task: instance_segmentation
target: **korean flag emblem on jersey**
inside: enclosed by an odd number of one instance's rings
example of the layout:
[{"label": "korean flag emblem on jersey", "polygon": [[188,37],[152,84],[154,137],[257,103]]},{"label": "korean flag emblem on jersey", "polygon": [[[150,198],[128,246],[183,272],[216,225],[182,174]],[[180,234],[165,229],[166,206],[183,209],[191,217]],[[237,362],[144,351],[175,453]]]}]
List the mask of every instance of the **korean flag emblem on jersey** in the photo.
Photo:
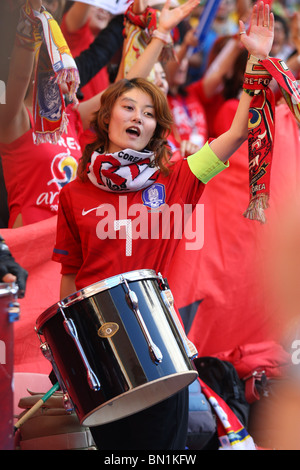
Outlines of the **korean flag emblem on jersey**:
[{"label": "korean flag emblem on jersey", "polygon": [[151,209],[156,209],[160,207],[161,205],[165,204],[166,195],[165,194],[165,186],[162,184],[158,183],[154,183],[143,191],[142,196],[143,204]]}]

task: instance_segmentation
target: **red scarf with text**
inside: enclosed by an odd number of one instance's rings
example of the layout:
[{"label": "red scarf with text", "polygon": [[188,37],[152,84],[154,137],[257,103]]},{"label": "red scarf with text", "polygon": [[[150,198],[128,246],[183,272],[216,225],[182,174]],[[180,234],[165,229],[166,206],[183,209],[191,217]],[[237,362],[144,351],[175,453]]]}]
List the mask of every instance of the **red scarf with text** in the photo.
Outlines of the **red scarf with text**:
[{"label": "red scarf with text", "polygon": [[264,211],[269,206],[270,180],[274,141],[275,123],[275,99],[273,93],[268,86],[272,77],[277,81],[288,104],[295,117],[299,122],[300,98],[299,87],[296,80],[284,62],[278,59],[270,58],[263,60],[259,60],[249,56],[244,79],[243,89],[253,97],[250,104],[248,126],[248,143],[249,165],[250,193],[250,201],[247,209],[243,215],[247,218],[265,223],[266,219]]}]

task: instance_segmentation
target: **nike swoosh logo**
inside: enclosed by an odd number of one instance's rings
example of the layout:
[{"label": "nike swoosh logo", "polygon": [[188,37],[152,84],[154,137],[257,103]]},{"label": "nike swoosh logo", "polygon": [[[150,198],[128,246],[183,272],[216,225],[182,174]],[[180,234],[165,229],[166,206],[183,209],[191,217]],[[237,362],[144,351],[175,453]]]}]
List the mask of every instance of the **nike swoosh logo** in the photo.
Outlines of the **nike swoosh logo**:
[{"label": "nike swoosh logo", "polygon": [[83,209],[82,212],[82,216],[84,216],[91,212],[100,208],[104,206],[106,204],[102,204],[94,208],[87,210]]}]

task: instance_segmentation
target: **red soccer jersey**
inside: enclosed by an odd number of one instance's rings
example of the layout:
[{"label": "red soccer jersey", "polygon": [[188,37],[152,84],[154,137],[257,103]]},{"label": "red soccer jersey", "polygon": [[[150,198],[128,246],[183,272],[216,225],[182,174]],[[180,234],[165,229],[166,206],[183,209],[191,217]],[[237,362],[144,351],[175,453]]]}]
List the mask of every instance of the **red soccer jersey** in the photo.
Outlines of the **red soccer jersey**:
[{"label": "red soccer jersey", "polygon": [[[119,274],[138,269],[152,269],[166,276],[170,261],[178,244],[184,233],[190,241],[187,249],[198,249],[203,228],[202,206],[197,204],[205,186],[191,172],[185,159],[175,163],[169,176],[160,175],[154,184],[146,188],[135,192],[121,193],[103,191],[95,186],[90,181],[84,182],[77,179],[69,184],[61,191],[56,245],[54,251],[53,259],[62,263],[62,274],[77,273],[76,286],[78,290],[99,281]],[[194,229],[187,221],[194,207]],[[188,226],[184,230],[183,226],[186,221]]]},{"label": "red soccer jersey", "polygon": [[[44,143],[35,146],[32,128],[16,140],[9,144],[0,143],[0,147],[5,183],[8,195],[9,215],[9,227],[12,227],[18,214],[22,215],[23,226],[46,219],[58,213],[58,196],[61,189],[64,185],[76,177],[78,161],[82,153],[78,142],[77,133],[81,124],[78,113],[70,106],[67,108],[69,120],[67,132],[63,134],[58,144]],[[31,127],[33,127],[33,121],[30,115]]]}]

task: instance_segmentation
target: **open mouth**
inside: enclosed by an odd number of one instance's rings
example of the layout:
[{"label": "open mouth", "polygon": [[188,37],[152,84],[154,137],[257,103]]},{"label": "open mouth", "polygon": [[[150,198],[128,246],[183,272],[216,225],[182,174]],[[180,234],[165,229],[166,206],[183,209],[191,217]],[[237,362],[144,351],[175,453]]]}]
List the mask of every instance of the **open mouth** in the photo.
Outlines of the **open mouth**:
[{"label": "open mouth", "polygon": [[140,133],[140,129],[136,127],[129,127],[126,131],[126,133],[130,134],[130,135],[139,137],[141,132]]}]

